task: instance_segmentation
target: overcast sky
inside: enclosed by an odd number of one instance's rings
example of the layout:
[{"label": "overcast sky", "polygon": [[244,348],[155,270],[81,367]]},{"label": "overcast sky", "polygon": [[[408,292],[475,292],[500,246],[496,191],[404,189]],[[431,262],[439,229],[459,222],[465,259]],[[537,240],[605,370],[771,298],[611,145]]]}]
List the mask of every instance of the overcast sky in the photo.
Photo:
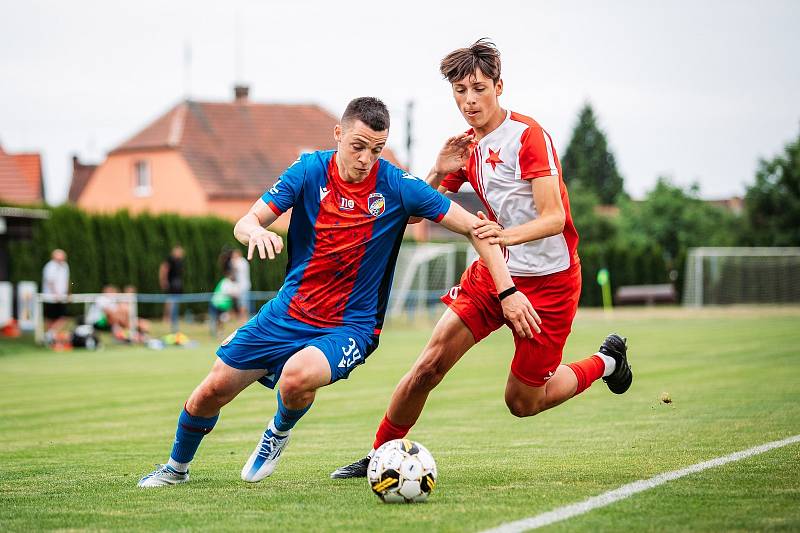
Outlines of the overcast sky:
[{"label": "overcast sky", "polygon": [[[398,2],[250,1],[24,1],[0,0],[0,143],[6,151],[40,151],[44,156],[47,199],[57,204],[65,198],[69,185],[72,152],[94,162],[186,96],[199,100],[228,101],[236,80],[250,84],[252,99],[262,102],[314,102],[339,115],[353,96],[379,96],[389,105],[393,121],[390,144],[404,160],[406,101],[415,101],[413,172],[425,174],[444,138],[466,128],[438,71],[439,60],[451,50],[488,35],[502,51],[504,88],[503,106],[536,118],[554,137],[557,150],[563,154],[582,103],[590,100],[608,137],[629,193],[641,198],[663,174],[682,184],[699,181],[703,197],[719,198],[742,193],[753,177],[759,157],[771,157],[800,132],[800,1],[675,1],[671,2],[523,1]],[[190,43],[191,66],[186,84],[186,43]]]}]

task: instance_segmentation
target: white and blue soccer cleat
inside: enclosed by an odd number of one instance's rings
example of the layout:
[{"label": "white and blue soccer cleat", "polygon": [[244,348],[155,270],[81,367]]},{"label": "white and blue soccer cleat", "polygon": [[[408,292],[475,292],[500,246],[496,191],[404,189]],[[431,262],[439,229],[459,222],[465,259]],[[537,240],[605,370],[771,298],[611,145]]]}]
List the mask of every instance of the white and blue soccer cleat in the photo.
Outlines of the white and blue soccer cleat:
[{"label": "white and blue soccer cleat", "polygon": [[259,443],[244,466],[241,472],[241,478],[247,482],[258,482],[271,475],[274,471],[280,458],[282,452],[285,448],[289,440],[289,432],[278,432],[271,422],[270,425],[264,433]]},{"label": "white and blue soccer cleat", "polygon": [[138,487],[147,488],[171,485],[187,482],[189,479],[189,472],[180,472],[165,464],[158,464],[156,470],[146,475],[139,480]]}]

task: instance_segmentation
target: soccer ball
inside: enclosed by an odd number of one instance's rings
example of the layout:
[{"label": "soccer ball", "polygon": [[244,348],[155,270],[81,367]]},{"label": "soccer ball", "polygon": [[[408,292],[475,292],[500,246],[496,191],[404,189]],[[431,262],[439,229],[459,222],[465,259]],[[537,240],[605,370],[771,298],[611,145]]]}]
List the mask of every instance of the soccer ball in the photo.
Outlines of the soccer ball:
[{"label": "soccer ball", "polygon": [[385,443],[376,450],[368,466],[367,477],[372,490],[384,503],[409,503],[425,501],[433,490],[436,484],[437,468],[434,459],[428,450],[420,444],[406,439],[397,439]]}]

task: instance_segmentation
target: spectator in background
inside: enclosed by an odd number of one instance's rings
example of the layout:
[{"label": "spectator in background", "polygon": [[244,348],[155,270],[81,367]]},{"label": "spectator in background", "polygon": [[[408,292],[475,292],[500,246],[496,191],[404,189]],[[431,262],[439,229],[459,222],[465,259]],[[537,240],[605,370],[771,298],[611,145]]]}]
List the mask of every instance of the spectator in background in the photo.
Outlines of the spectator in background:
[{"label": "spectator in background", "polygon": [[245,321],[249,318],[251,311],[249,292],[251,288],[251,284],[249,263],[239,248],[235,248],[232,252],[230,263],[234,276],[234,280],[238,289],[237,291],[238,295],[235,299],[235,307],[241,321]]},{"label": "spectator in background", "polygon": [[45,327],[47,340],[52,339],[54,333],[63,327],[67,319],[67,301],[69,293],[69,282],[70,274],[66,251],[59,249],[54,249],[51,254],[51,260],[46,263],[43,269],[42,294],[55,300],[44,304]]},{"label": "spectator in background", "polygon": [[178,331],[179,302],[176,296],[183,293],[184,249],[177,243],[172,249],[169,256],[161,264],[159,270],[159,280],[162,291],[170,295],[165,302],[163,318],[165,322],[169,319],[171,324],[171,331],[174,333]]},{"label": "spectator in background", "polygon": [[234,310],[234,300],[240,297],[239,286],[235,281],[233,271],[229,269],[215,287],[209,306],[209,321],[211,335],[216,337],[220,327],[229,317],[229,312]]},{"label": "spectator in background", "polygon": [[[136,330],[133,341],[138,342],[145,342],[149,336],[151,329],[151,324],[149,320],[139,317],[137,309]],[[131,312],[129,300],[122,300],[117,305],[117,316],[120,322],[120,326],[130,331],[130,326]],[[127,295],[131,295],[135,297],[137,290],[135,286],[131,285],[126,285],[123,292]]]},{"label": "spectator in background", "polygon": [[116,286],[108,284],[103,287],[102,292],[92,304],[87,311],[85,319],[85,323],[100,331],[109,331],[115,333],[119,326],[119,320],[118,303],[115,297],[119,292]]}]

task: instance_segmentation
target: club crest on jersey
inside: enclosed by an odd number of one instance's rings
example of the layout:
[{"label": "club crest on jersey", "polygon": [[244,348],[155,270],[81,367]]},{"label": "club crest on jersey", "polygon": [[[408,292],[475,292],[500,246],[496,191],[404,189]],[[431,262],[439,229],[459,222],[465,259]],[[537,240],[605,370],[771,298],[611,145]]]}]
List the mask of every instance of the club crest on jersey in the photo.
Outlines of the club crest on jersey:
[{"label": "club crest on jersey", "polygon": [[371,193],[368,198],[368,207],[369,211],[373,216],[378,217],[385,212],[385,200],[384,196],[380,193]]}]

